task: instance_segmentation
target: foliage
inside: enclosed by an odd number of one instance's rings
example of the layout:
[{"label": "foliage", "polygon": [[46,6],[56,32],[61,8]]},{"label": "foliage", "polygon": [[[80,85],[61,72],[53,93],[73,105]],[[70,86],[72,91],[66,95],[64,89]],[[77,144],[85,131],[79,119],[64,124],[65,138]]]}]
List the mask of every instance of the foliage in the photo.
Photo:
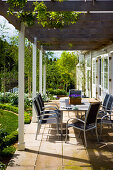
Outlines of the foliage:
[{"label": "foliage", "polygon": [[18,18],[19,18],[25,23],[30,26],[31,24],[32,26],[35,22],[35,16],[39,25],[40,23],[43,27],[56,28],[62,28],[71,24],[75,24],[76,22],[79,18],[80,12],[71,11],[65,12],[67,11],[54,12],[56,11],[47,11],[47,8],[44,2],[33,2],[33,4],[34,10],[32,12],[28,11],[24,11],[24,7],[27,1],[28,0],[22,0],[24,1],[18,0],[15,1],[9,0],[6,2],[9,3],[10,7],[9,10],[12,15],[15,7],[20,7],[21,9],[17,14]]},{"label": "foliage", "polygon": [[5,137],[3,141],[4,141],[4,146],[8,146],[14,144],[18,139],[18,131],[16,131],[18,130],[14,131],[10,134]]},{"label": "foliage", "polygon": [[[57,64],[56,62],[58,70],[58,71],[61,76],[61,81],[64,86],[65,86],[66,90],[66,93],[68,89],[71,88],[76,88],[74,87],[76,84],[76,66],[78,63],[78,58],[77,54],[73,53],[75,52],[69,53],[71,52],[65,52],[65,51],[61,54],[61,58],[57,60]],[[74,84],[74,86],[72,86],[70,85]]]},{"label": "foliage", "polygon": [[[16,150],[14,146],[10,146],[13,144],[17,141],[18,137],[18,132],[17,131],[13,131],[12,133],[8,135],[6,131],[4,129],[0,129],[0,160],[4,160],[4,158],[8,157],[13,155],[15,151]],[[2,166],[2,163],[0,163],[0,166]],[[3,167],[5,168],[4,165]]]},{"label": "foliage", "polygon": [[10,96],[9,98],[10,94],[9,93],[5,93],[5,96],[4,93],[0,93],[0,103],[6,103],[10,102],[10,98],[9,100]]},{"label": "foliage", "polygon": [[9,146],[5,148],[4,148],[1,153],[1,156],[5,157],[8,156],[12,156],[16,150],[17,149],[13,146]]},{"label": "foliage", "polygon": [[6,104],[0,104],[0,109],[6,110],[14,112],[18,114],[18,107],[16,107]]},{"label": "foliage", "polygon": [[1,60],[0,65],[0,75],[1,81],[0,85],[1,91],[5,93],[5,91],[7,91],[13,87],[15,87],[16,84],[17,86],[17,70],[18,66],[17,57],[17,53],[18,51],[16,46],[10,44],[9,45],[7,41],[2,38],[0,40],[0,62]]},{"label": "foliage", "polygon": [[5,138],[8,134],[4,129],[0,128],[0,150],[2,150],[4,146],[4,140]]},{"label": "foliage", "polygon": [[66,95],[66,91],[61,89],[54,89],[50,88],[49,90],[48,88],[48,93],[56,95]]},{"label": "foliage", "polygon": [[5,170],[6,169],[6,165],[4,163],[0,162],[0,170]]},{"label": "foliage", "polygon": [[[0,93],[0,103],[11,103],[11,105],[16,106],[18,105],[18,92],[15,93],[7,92],[4,94],[5,93]],[[32,103],[32,99],[30,98],[28,98],[28,94],[25,93],[24,96],[24,100],[25,108],[30,107],[31,107]],[[9,110],[13,111],[17,113],[18,113],[18,111],[15,107],[7,106],[5,106],[9,108]]]},{"label": "foliage", "polygon": [[16,131],[11,131],[13,132],[8,135],[7,131],[3,129],[0,129],[0,150],[2,150],[8,146],[9,146],[15,143],[18,139],[18,132]]},{"label": "foliage", "polygon": [[29,113],[25,113],[24,116],[24,122],[25,124],[29,124],[31,121],[30,114]]},{"label": "foliage", "polygon": [[40,24],[44,27],[55,28],[63,28],[64,26],[68,26],[68,25],[76,23],[76,21],[77,21],[79,17],[79,13],[74,11],[70,11],[72,12],[68,11],[69,12],[64,11],[57,12],[53,11],[47,11],[47,8],[45,4],[43,3],[45,2],[40,2],[40,3],[36,1],[36,2],[33,3],[35,7],[34,10],[34,12],[33,12],[36,16],[38,24]]},{"label": "foliage", "polygon": [[16,105],[17,107],[18,103],[18,93],[12,93],[11,97],[10,95],[10,100],[12,105]]},{"label": "foliage", "polygon": [[[0,109],[1,109],[11,111],[18,114],[18,108],[10,105],[4,104],[0,104]],[[30,114],[25,112],[24,115],[24,123],[27,124],[31,122]],[[1,113],[2,111],[0,110],[0,111]],[[3,111],[3,112],[4,112],[5,111]],[[3,116],[3,113],[2,114]],[[11,114],[12,114],[12,113],[11,112]]]},{"label": "foliage", "polygon": [[14,12],[14,8],[16,7],[20,7],[22,10],[25,5],[27,1],[28,0],[7,0],[7,4],[8,2],[10,4],[9,11],[12,15],[12,12]]}]

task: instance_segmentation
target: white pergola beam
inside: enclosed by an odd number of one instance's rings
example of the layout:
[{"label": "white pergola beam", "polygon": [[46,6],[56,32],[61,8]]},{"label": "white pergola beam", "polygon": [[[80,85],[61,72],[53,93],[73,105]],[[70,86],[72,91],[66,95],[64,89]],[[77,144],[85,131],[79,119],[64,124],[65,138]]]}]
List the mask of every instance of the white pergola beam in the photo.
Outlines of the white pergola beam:
[{"label": "white pergola beam", "polygon": [[25,27],[23,21],[21,24],[21,29],[19,33],[19,46],[18,67],[19,68],[18,71],[19,72],[18,75],[18,86],[19,90],[18,103],[18,150],[23,150],[25,149],[24,134],[24,53],[25,37]]},{"label": "white pergola beam", "polygon": [[[37,48],[37,39],[35,36],[34,40],[33,49],[33,59],[32,72],[33,73],[32,76],[32,98],[33,100],[36,96],[36,58],[37,52],[36,54]],[[32,106],[32,113],[33,117],[32,118],[32,122],[35,123],[37,121],[36,116],[36,112],[34,106]]]}]

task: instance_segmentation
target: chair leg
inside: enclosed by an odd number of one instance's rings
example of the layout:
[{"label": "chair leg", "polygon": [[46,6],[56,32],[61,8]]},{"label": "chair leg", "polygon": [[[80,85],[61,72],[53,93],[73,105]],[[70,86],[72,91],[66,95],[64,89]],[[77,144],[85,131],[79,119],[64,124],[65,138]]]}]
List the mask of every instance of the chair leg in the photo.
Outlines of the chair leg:
[{"label": "chair leg", "polygon": [[85,129],[84,131],[84,136],[85,146],[87,147],[86,135]]},{"label": "chair leg", "polygon": [[101,121],[100,130],[100,135],[102,135],[102,123]]},{"label": "chair leg", "polygon": [[68,128],[68,124],[66,124],[66,132],[65,143],[67,142],[67,138]]},{"label": "chair leg", "polygon": [[98,132],[97,131],[97,126],[96,129],[96,133],[97,141],[99,142]]},{"label": "chair leg", "polygon": [[37,137],[39,133],[41,125],[39,124],[41,123],[37,123],[37,128],[35,140],[37,140]]},{"label": "chair leg", "polygon": [[80,138],[81,132],[80,130],[78,137]]}]

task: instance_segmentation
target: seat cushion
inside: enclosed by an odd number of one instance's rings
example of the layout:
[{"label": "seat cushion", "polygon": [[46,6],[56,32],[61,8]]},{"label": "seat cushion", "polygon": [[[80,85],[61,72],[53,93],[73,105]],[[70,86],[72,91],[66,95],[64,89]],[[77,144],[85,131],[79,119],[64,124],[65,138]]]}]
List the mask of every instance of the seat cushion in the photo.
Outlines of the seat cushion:
[{"label": "seat cushion", "polygon": [[[76,123],[68,124],[68,127],[72,127],[82,130],[84,130],[84,123],[80,122],[74,122]],[[91,128],[96,127],[92,124],[87,124],[85,130],[87,130]]]}]

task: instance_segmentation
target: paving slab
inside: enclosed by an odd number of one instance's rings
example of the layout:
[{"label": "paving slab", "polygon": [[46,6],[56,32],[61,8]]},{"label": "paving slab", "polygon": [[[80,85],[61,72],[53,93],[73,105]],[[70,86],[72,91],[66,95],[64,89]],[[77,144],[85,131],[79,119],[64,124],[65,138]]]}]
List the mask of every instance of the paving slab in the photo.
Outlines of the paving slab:
[{"label": "paving slab", "polygon": [[64,134],[62,137],[62,141],[61,138],[57,133],[56,129],[56,125],[45,125],[41,127],[39,135],[37,136],[37,140],[35,140],[37,125],[37,123],[32,123],[29,125],[25,125],[25,130],[24,128],[25,136],[24,134],[25,144],[26,148],[25,151],[16,151],[12,159],[11,159],[7,168],[7,170],[102,170],[113,170],[113,130],[111,130],[107,127],[106,126],[103,130],[103,134],[99,143],[97,142],[95,133],[88,133],[86,134],[87,138],[88,148],[84,148],[84,138],[82,132],[79,138],[79,131],[72,128],[69,128],[68,132],[68,136],[67,143],[65,143],[65,132],[66,124],[67,120],[71,117],[75,117],[77,112],[73,112],[69,111],[71,112],[64,112],[63,115],[63,130]]}]

